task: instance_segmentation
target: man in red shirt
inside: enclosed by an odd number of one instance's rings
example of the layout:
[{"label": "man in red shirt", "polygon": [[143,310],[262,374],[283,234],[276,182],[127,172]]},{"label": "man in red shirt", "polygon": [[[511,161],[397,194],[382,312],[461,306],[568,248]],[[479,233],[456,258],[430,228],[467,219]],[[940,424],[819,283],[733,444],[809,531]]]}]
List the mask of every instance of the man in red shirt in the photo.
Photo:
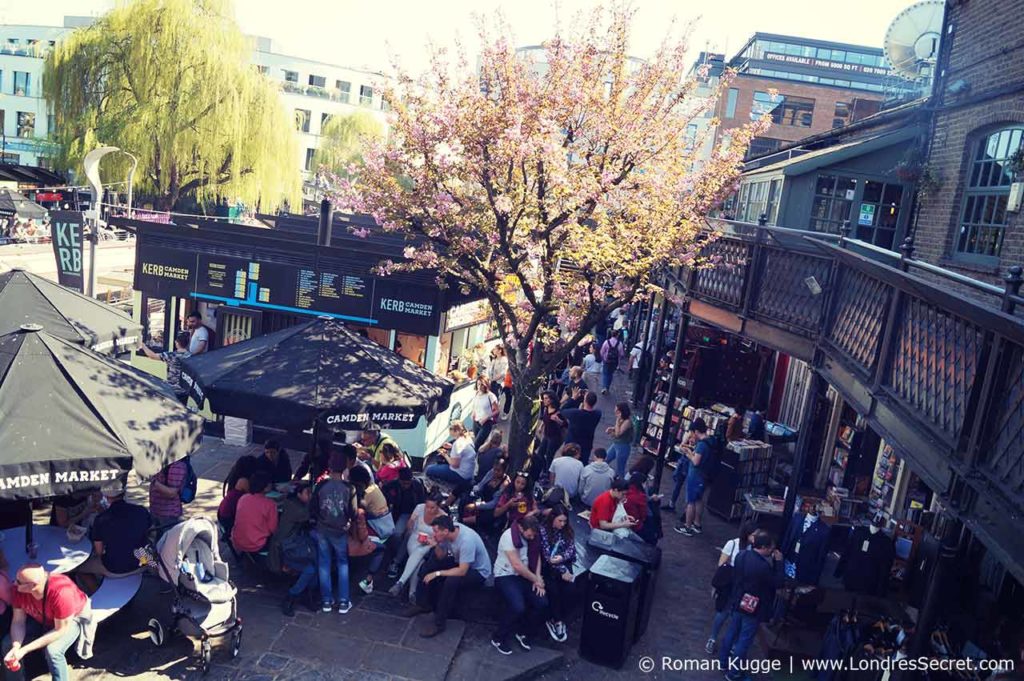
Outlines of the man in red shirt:
[{"label": "man in red shirt", "polygon": [[279,520],[277,507],[273,500],[266,497],[265,493],[270,483],[270,475],[264,470],[258,470],[249,478],[250,493],[245,495],[238,501],[231,536],[231,542],[236,551],[255,553],[263,550],[269,539],[277,529]]},{"label": "man in red shirt", "polygon": [[89,598],[65,575],[49,574],[38,564],[25,564],[18,572],[15,581],[16,592],[13,598],[13,615],[10,632],[3,642],[6,677],[9,681],[20,681],[25,677],[20,669],[22,658],[33,651],[44,649],[50,672],[54,681],[70,681],[70,673],[65,654],[84,632],[90,617]]},{"label": "man in red shirt", "polygon": [[621,528],[633,529],[635,523],[628,520],[613,521],[616,509],[619,503],[625,496],[628,486],[625,480],[617,478],[612,482],[610,489],[598,496],[592,505],[590,517],[590,528],[611,531]]}]

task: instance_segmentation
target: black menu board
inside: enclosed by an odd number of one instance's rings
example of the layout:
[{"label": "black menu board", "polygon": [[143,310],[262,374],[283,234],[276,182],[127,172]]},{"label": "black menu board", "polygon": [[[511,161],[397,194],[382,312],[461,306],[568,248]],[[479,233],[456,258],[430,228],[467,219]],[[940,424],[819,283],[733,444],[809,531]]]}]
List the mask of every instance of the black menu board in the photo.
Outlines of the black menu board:
[{"label": "black menu board", "polygon": [[221,256],[199,254],[195,292],[197,293],[227,298],[246,300],[249,282],[256,283],[259,279],[259,264],[243,259]]},{"label": "black menu board", "polygon": [[374,278],[336,269],[320,269],[319,274],[316,307],[318,311],[367,319],[371,318],[373,306]]}]

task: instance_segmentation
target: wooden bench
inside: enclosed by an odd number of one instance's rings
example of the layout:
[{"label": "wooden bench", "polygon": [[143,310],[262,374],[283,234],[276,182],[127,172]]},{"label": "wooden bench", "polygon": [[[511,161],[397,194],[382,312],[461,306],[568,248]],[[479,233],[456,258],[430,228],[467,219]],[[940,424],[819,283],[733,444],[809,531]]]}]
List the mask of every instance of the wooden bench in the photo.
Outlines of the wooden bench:
[{"label": "wooden bench", "polygon": [[100,586],[91,598],[94,619],[99,624],[127,605],[140,589],[142,581],[142,572],[119,577],[105,577]]}]

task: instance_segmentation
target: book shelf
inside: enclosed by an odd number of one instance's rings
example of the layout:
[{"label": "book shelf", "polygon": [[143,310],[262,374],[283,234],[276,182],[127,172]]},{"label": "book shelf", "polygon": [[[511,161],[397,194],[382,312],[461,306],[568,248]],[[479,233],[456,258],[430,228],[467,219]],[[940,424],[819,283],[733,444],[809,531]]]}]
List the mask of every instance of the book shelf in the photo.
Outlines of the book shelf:
[{"label": "book shelf", "polygon": [[743,516],[746,495],[759,495],[764,493],[774,468],[774,460],[773,447],[769,444],[759,441],[743,439],[728,443],[722,455],[715,478],[712,483],[707,502],[708,509],[727,520],[732,520]]}]

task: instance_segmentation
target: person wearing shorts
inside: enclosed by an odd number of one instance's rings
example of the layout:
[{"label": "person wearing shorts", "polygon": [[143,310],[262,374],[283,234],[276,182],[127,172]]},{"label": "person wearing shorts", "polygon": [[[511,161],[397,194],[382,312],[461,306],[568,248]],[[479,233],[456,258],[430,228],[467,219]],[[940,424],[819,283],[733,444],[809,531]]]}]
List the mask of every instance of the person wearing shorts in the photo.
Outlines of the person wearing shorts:
[{"label": "person wearing shorts", "polygon": [[703,419],[695,418],[689,428],[694,444],[692,448],[685,448],[683,452],[689,462],[685,484],[686,498],[686,509],[679,525],[675,526],[675,531],[686,536],[696,536],[702,532],[701,519],[703,510],[706,482],[700,467],[703,461],[711,457],[710,445],[706,441],[708,430],[707,426]]}]

